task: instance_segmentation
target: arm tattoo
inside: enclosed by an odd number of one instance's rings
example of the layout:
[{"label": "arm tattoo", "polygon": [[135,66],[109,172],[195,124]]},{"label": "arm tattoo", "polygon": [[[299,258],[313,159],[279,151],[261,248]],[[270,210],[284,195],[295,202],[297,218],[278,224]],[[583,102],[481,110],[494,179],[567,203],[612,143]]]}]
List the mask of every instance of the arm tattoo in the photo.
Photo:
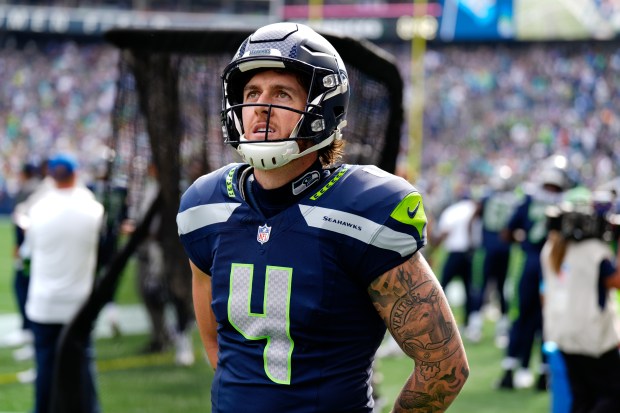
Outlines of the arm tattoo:
[{"label": "arm tattoo", "polygon": [[[402,390],[398,403],[398,407],[409,411],[412,409],[417,412],[443,412],[445,409],[445,403],[446,399],[452,397],[459,390],[462,385],[462,380],[458,379],[455,373],[456,369],[454,367],[450,372],[439,379],[435,386],[436,390],[432,392],[434,395],[433,397],[430,392],[423,392],[407,390]],[[461,371],[467,378],[468,371]]]},{"label": "arm tattoo", "polygon": [[[425,281],[417,285],[409,285],[406,294],[396,300],[390,314],[390,322],[397,341],[402,343],[405,352],[417,360],[422,360],[421,372],[426,379],[432,378],[440,372],[440,362],[450,356],[459,349],[459,341],[454,339],[456,326],[451,322],[451,317],[444,316],[449,309],[444,308],[445,304],[439,297],[439,287],[433,281]],[[410,276],[403,275],[404,279],[411,281]]]},{"label": "arm tattoo", "polygon": [[384,319],[393,336],[407,354],[415,360],[416,368],[400,395],[395,410],[429,412],[443,412],[461,389],[469,373],[468,366],[459,364],[464,357],[460,336],[453,316],[442,289],[427,263],[415,253],[409,261],[384,274],[371,284],[369,292],[375,306]]}]

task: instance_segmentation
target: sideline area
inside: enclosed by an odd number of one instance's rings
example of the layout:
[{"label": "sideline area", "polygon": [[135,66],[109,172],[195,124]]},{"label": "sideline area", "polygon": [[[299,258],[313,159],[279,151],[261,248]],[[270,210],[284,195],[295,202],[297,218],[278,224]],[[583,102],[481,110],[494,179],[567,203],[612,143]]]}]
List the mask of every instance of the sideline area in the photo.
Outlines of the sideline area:
[{"label": "sideline area", "polygon": [[[142,304],[136,304],[132,305],[116,305],[113,307],[104,307],[96,321],[95,332],[95,338],[107,338],[112,337],[114,333],[109,320],[113,317],[117,320],[120,330],[123,335],[143,334],[147,332],[149,328],[146,312]],[[0,348],[13,346],[8,340],[19,328],[20,320],[18,314],[0,314]]]},{"label": "sideline area", "polygon": [[[149,330],[149,322],[143,304],[135,304],[110,307],[104,307],[96,322],[95,329],[95,339],[113,338],[117,333],[125,336],[147,334]],[[160,353],[154,354],[143,354],[97,361],[97,367],[99,372],[107,371],[122,370],[130,368],[139,368],[147,366],[162,365],[174,362],[172,354]],[[14,342],[14,338],[18,336],[20,322],[18,314],[0,314],[0,349],[5,348],[17,349],[19,346]],[[0,385],[21,382],[18,371],[0,374]],[[112,327],[111,320],[116,320],[117,331]],[[196,357],[201,353],[197,352]]]}]

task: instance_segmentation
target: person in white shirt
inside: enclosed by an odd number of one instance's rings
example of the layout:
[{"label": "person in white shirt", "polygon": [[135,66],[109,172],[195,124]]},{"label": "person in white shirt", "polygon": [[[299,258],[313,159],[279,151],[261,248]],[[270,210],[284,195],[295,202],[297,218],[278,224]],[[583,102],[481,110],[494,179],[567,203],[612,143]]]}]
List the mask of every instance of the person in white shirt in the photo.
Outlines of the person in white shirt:
[{"label": "person in white shirt", "polygon": [[[48,172],[56,186],[39,199],[29,211],[29,224],[26,230],[23,253],[31,256],[31,278],[26,305],[26,313],[32,322],[37,372],[35,383],[35,413],[46,413],[50,410],[52,382],[54,376],[56,347],[64,326],[70,322],[90,295],[94,284],[99,234],[104,212],[102,205],[96,201],[92,192],[82,185],[77,184],[77,161],[72,155],[60,154],[49,159]],[[84,378],[89,395],[83,399],[89,404],[81,411],[91,413],[99,411],[94,380],[91,343],[89,339],[83,349]]]},{"label": "person in white shirt", "polygon": [[472,311],[474,302],[474,295],[472,283],[472,265],[475,243],[471,228],[471,223],[476,207],[476,203],[463,193],[459,193],[460,199],[443,210],[438,220],[433,241],[435,247],[442,245],[447,255],[443,267],[440,280],[442,288],[445,290],[451,281],[458,276],[462,279],[465,295],[465,307],[463,325],[467,326],[469,322],[469,316]]}]

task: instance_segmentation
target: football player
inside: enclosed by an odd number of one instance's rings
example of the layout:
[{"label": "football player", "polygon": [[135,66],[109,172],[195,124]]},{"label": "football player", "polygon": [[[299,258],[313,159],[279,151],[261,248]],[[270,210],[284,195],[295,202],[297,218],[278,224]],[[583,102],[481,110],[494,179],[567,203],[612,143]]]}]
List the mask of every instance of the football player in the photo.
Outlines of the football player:
[{"label": "football player", "polygon": [[[546,166],[537,175],[537,185],[531,189],[531,193],[526,193],[521,202],[517,206],[502,233],[502,237],[509,242],[518,242],[524,254],[524,262],[518,282],[518,294],[517,299],[518,315],[510,327],[508,344],[502,364],[503,374],[498,384],[499,389],[509,389],[529,387],[533,384],[534,378],[529,368],[532,351],[536,339],[542,335],[542,310],[540,296],[540,286],[542,279],[542,270],[540,260],[540,255],[548,234],[545,211],[548,206],[557,204],[561,200],[562,192],[569,187],[570,181],[564,168]],[[541,344],[541,361],[536,386],[537,390],[546,391],[548,384],[548,368]]]},{"label": "football player", "polygon": [[520,197],[514,189],[512,168],[503,164],[489,181],[489,190],[478,203],[472,221],[472,225],[476,222],[480,222],[481,228],[481,247],[484,253],[482,269],[482,284],[478,295],[475,301],[464,336],[473,342],[478,342],[482,337],[483,318],[481,312],[491,286],[495,289],[501,315],[495,326],[495,345],[500,348],[505,348],[508,341],[508,331],[510,323],[508,316],[509,307],[505,292],[505,283],[508,275],[511,247],[511,243],[502,238],[501,234],[513,212],[520,201]]},{"label": "football player", "polygon": [[372,412],[373,406],[371,379],[373,358],[387,328],[416,365],[395,403],[394,411],[444,411],[454,400],[468,377],[469,369],[461,338],[445,295],[419,250],[426,243],[426,220],[421,195],[408,182],[374,166],[336,164],[343,150],[342,134],[349,100],[349,80],[342,60],[332,44],[308,27],[293,23],[277,23],[259,29],[243,42],[222,75],[223,97],[222,119],[225,141],[238,151],[245,162],[228,165],[197,179],[183,195],[177,219],[180,238],[189,257],[193,275],[193,298],[200,334],[215,375],[211,391],[213,412]]}]

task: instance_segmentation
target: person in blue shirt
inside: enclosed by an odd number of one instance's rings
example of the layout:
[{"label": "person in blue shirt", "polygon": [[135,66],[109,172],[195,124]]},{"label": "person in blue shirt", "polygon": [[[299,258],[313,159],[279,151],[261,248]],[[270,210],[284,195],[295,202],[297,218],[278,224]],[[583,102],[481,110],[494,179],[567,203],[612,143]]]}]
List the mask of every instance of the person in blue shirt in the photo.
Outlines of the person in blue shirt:
[{"label": "person in blue shirt", "polygon": [[180,239],[189,258],[193,276],[193,300],[199,330],[209,361],[216,371],[211,390],[212,412],[372,412],[372,364],[387,328],[415,365],[394,405],[394,412],[445,411],[459,394],[469,374],[467,358],[451,309],[432,270],[419,251],[426,243],[426,220],[421,194],[405,180],[370,165],[335,164],[343,152],[342,134],[349,100],[349,79],[341,57],[326,39],[308,27],[297,23],[277,23],[260,28],[244,41],[223,73],[223,128],[225,141],[238,151],[245,162],[230,164],[197,179],[183,194],[177,218]]}]

